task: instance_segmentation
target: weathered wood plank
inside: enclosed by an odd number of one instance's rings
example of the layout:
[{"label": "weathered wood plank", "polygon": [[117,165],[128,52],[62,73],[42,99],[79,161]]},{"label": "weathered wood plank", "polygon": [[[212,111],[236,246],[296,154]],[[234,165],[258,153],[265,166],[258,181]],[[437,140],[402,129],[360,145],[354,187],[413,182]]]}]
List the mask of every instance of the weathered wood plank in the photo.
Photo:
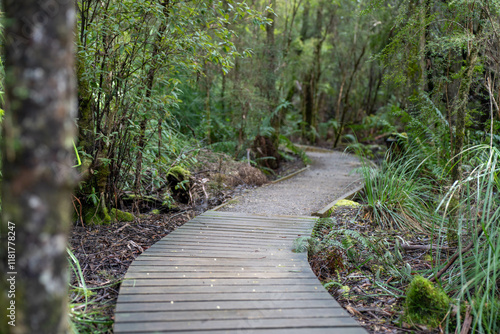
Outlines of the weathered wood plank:
[{"label": "weathered wood plank", "polygon": [[[280,234],[266,234],[262,233],[242,232],[238,233],[234,232],[223,232],[224,239],[235,239],[243,241],[248,240],[266,240],[286,239],[292,242],[296,239],[302,236],[306,236],[305,233],[300,233],[288,234],[284,233]],[[186,229],[175,233],[171,233],[171,238],[179,236],[190,236],[213,237],[221,237],[222,232],[203,230],[190,231]]]},{"label": "weathered wood plank", "polygon": [[322,308],[333,307],[334,303],[327,299],[313,300],[306,300],[298,301],[293,303],[288,300],[274,300],[252,301],[216,301],[194,302],[183,302],[171,303],[171,301],[161,302],[122,303],[121,301],[117,304],[116,311],[117,315],[123,312],[145,312],[168,311],[187,311],[191,310],[196,311],[237,310],[241,310],[250,309],[254,310],[281,309],[283,310],[288,309],[301,308],[305,309],[310,308]]},{"label": "weathered wood plank", "polygon": [[[366,334],[367,332],[361,327],[337,327],[333,330],[332,327],[326,327],[324,328],[286,328],[268,329],[270,328],[262,329],[248,329],[226,330],[212,330],[208,331],[204,330],[198,331],[182,331],[162,330],[154,331],[154,333],[159,334],[165,333],[172,334],[229,334],[233,333],[242,334],[305,334],[303,333],[312,334],[330,334],[334,333],[349,334]],[[135,333],[140,334],[145,332],[140,331],[138,332],[127,332],[130,333]]]},{"label": "weathered wood plank", "polygon": [[306,300],[327,300],[332,298],[321,291],[316,291],[315,293],[309,292],[299,292],[265,293],[252,292],[240,293],[209,293],[187,294],[163,294],[159,293],[153,294],[144,294],[140,295],[136,294],[126,295],[122,296],[121,303],[155,302],[172,301],[176,303],[179,302],[186,302],[223,301],[247,301],[272,300],[279,297],[279,300],[287,300],[291,301]]},{"label": "weathered wood plank", "polygon": [[284,312],[278,309],[258,310],[250,310],[246,309],[240,310],[195,311],[192,310],[188,311],[164,312],[143,312],[119,313],[123,322],[136,322],[137,318],[146,321],[183,321],[195,319],[197,320],[206,321],[213,319],[217,319],[222,320],[226,319],[230,320],[243,319],[263,319],[282,318],[286,319],[293,318],[313,318],[336,317],[345,317],[345,313],[342,308],[311,308],[307,309],[289,309]]},{"label": "weathered wood plank", "polygon": [[224,272],[220,273],[206,272],[132,272],[127,275],[127,279],[169,279],[183,277],[181,278],[198,279],[227,279],[234,278],[263,279],[267,279],[306,278],[317,278],[312,272],[303,271],[291,272],[287,271],[275,272],[249,272],[241,271],[239,272]]},{"label": "weathered wood plank", "polygon": [[253,279],[242,278],[240,279],[236,278],[202,279],[177,278],[171,279],[167,278],[163,279],[129,279],[126,277],[121,286],[132,286],[136,287],[155,286],[191,286],[195,285],[204,286],[213,286],[217,285],[221,286],[242,285],[257,285],[261,284],[272,285],[272,284],[279,285],[293,285],[297,284],[310,285],[317,285],[317,279],[313,278],[299,278],[301,277],[284,279],[280,278],[272,279],[259,279],[257,278]]},{"label": "weathered wood plank", "polygon": [[144,332],[152,332],[168,328],[169,331],[181,330],[185,331],[194,330],[230,330],[253,329],[291,328],[301,328],[305,330],[311,328],[338,327],[355,327],[360,326],[349,317],[338,317],[336,318],[329,318],[279,319],[257,319],[217,320],[203,321],[195,320],[180,322],[173,321],[171,322],[156,322],[134,323],[123,323],[118,326],[118,330],[125,333],[132,332],[140,330]]},{"label": "weathered wood plank", "polygon": [[[246,292],[269,293],[301,292],[309,292],[313,293],[324,290],[323,287],[315,285],[269,285],[247,286],[216,286],[211,287],[208,291],[212,293],[233,293]],[[122,286],[120,289],[120,299],[122,294],[125,295],[136,294],[145,295],[157,293],[174,294],[196,294],[207,293],[207,287],[203,286],[184,286],[180,287],[176,286],[146,287],[142,287],[139,289],[129,286]]]},{"label": "weathered wood plank", "polygon": [[301,263],[291,266],[283,266],[279,267],[275,266],[263,266],[256,264],[244,267],[231,265],[220,266],[211,266],[213,265],[203,266],[199,265],[197,266],[187,265],[183,266],[173,265],[164,265],[160,266],[150,265],[142,265],[133,263],[133,266],[129,267],[128,273],[143,272],[176,272],[180,273],[185,272],[211,272],[215,273],[220,272],[236,272],[236,273],[244,271],[259,272],[280,272],[287,271],[296,272],[309,271],[310,267],[306,264]]},{"label": "weathered wood plank", "polygon": [[212,265],[216,266],[221,265],[240,265],[243,267],[246,265],[253,265],[257,264],[262,265],[273,265],[277,267],[289,265],[300,262],[302,259],[299,257],[282,257],[270,258],[266,257],[256,258],[242,258],[236,259],[220,257],[211,257],[205,258],[199,257],[195,258],[187,256],[182,258],[174,257],[146,256],[142,257],[139,257],[134,261],[142,264],[163,265],[173,265],[171,264],[180,265]]}]

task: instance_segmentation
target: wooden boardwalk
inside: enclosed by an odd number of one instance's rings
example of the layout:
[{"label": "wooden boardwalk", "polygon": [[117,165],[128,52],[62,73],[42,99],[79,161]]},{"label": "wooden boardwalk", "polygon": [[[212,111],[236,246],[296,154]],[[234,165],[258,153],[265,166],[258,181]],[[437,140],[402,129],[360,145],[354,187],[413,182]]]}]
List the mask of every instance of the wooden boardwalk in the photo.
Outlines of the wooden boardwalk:
[{"label": "wooden boardwalk", "polygon": [[305,253],[297,254],[291,251],[293,241],[300,236],[310,235],[315,219],[311,217],[267,217],[254,215],[208,211],[185,224],[148,249],[133,262],[121,286],[116,308],[114,333],[179,333],[188,334],[207,333],[306,334],[327,333],[356,334],[366,333],[328,293],[322,286],[310,268]]}]

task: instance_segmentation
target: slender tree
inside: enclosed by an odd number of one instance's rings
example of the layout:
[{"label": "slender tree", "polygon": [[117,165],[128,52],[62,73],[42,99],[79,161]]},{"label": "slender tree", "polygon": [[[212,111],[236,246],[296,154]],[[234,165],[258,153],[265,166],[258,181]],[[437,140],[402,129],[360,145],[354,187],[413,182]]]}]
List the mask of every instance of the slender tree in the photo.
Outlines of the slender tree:
[{"label": "slender tree", "polygon": [[65,333],[67,329],[67,290],[66,247],[70,218],[71,190],[75,180],[73,174],[74,155],[72,140],[75,133],[76,85],[74,70],[74,44],[75,10],[73,1],[4,0],[6,42],[5,46],[6,90],[6,115],[3,125],[4,141],[3,148],[2,213],[2,231],[0,280],[1,290],[0,333]]}]

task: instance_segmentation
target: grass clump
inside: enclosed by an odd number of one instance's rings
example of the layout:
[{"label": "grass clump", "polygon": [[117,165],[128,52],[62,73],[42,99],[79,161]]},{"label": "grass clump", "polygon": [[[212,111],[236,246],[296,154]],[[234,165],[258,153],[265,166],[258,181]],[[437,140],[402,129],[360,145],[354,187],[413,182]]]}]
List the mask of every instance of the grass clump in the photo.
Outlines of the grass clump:
[{"label": "grass clump", "polygon": [[97,302],[98,298],[93,290],[87,286],[84,278],[82,269],[77,258],[70,249],[67,249],[69,267],[71,268],[71,273],[75,279],[75,284],[70,284],[69,287],[70,296],[68,318],[69,316],[69,324],[71,333],[80,334],[110,333],[113,321],[108,315],[105,315],[106,308],[113,307],[110,305],[104,305]]},{"label": "grass clump", "polygon": [[418,157],[407,154],[398,159],[385,159],[379,168],[372,167],[365,163],[361,169],[365,185],[362,198],[370,212],[372,219],[385,229],[408,230],[418,232],[431,232],[433,224],[437,219],[432,206],[434,202],[433,186],[431,181],[420,174],[423,163],[418,161]]},{"label": "grass clump", "polygon": [[450,303],[450,299],[444,291],[436,287],[428,280],[421,276],[415,276],[407,290],[405,309],[405,320],[411,324],[418,324],[427,326],[431,328],[437,328],[446,317]]}]

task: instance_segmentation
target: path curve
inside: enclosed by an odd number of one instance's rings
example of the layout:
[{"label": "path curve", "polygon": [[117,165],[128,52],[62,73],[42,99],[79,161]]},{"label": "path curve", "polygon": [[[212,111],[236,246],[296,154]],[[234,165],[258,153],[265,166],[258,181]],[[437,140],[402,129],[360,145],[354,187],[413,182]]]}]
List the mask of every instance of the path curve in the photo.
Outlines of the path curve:
[{"label": "path curve", "polygon": [[116,308],[114,329],[115,333],[236,334],[366,334],[365,330],[336,302],[322,286],[310,268],[306,253],[292,253],[293,241],[299,237],[309,235],[315,223],[315,217],[304,217],[355,186],[356,176],[348,172],[356,166],[357,161],[351,156],[338,154],[310,153],[313,160],[311,169],[294,178],[259,189],[244,196],[239,204],[225,210],[242,210],[238,212],[208,211],[186,223],[149,248],[132,263],[121,286]]},{"label": "path curve", "polygon": [[225,205],[217,211],[259,214],[270,216],[275,215],[310,216],[345,193],[360,185],[358,174],[354,173],[355,169],[361,165],[357,156],[334,151],[329,152],[306,152],[312,161],[309,169],[290,179],[252,190],[234,200],[238,203]]}]

